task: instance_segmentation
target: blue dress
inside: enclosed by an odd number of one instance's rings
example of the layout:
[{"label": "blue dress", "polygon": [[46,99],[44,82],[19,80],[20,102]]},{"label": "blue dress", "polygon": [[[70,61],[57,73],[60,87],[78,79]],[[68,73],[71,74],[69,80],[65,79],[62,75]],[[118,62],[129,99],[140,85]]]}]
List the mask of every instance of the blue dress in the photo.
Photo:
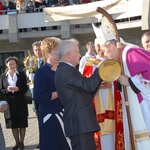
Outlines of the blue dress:
[{"label": "blue dress", "polygon": [[55,71],[51,70],[51,66],[50,65],[46,63],[40,68],[36,71],[34,82],[34,100],[39,103],[39,108],[38,112],[39,116],[40,139],[40,150],[70,150],[70,139],[65,136],[64,130],[63,119],[62,121],[63,113],[63,108],[60,102],[60,99],[58,98],[51,100],[52,92],[55,92],[56,90],[54,84],[54,79]]}]

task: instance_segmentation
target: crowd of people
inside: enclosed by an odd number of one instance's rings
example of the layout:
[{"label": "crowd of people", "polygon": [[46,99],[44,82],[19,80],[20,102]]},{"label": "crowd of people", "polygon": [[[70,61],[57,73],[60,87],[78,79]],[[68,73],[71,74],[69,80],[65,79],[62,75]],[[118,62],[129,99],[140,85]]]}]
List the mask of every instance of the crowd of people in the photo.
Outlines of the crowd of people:
[{"label": "crowd of people", "polygon": [[28,1],[27,5],[26,2],[22,0],[5,0],[2,4],[2,10],[18,10],[18,12],[20,8],[18,7],[23,7],[20,9],[24,9],[27,13],[40,12],[42,12],[42,9],[46,7],[51,7],[64,6],[77,4],[88,3],[93,1],[91,0],[32,0]]},{"label": "crowd of people", "polygon": [[[64,40],[54,37],[49,37],[45,38],[41,41],[37,41],[32,44],[33,53],[37,60],[37,68],[35,72],[28,70],[25,72],[17,70],[18,62],[18,58],[11,56],[5,60],[6,69],[1,76],[0,89],[1,98],[0,105],[0,112],[4,113],[6,128],[11,128],[15,143],[13,150],[19,149],[24,149],[24,142],[27,126],[28,128],[28,111],[27,102],[25,98],[25,94],[29,88],[31,92],[33,101],[32,100],[33,111],[37,117],[37,121],[39,125],[39,140],[38,147],[42,150],[101,150],[118,150],[122,149],[129,150],[130,148],[132,137],[134,140],[135,146],[139,150],[149,150],[150,144],[150,91],[150,55],[149,51],[150,39],[150,35],[148,31],[141,36],[141,41],[144,49],[121,40],[120,48],[122,53],[118,53],[117,42],[116,38],[114,34],[110,34],[111,30],[103,28],[103,21],[99,31],[110,30],[106,32],[100,32],[102,36],[98,36],[93,42],[91,41],[87,42],[86,47],[87,51],[85,55],[81,58],[79,47],[79,41],[75,39],[68,39]],[[118,79],[114,81],[104,81],[99,74],[99,67],[101,67],[101,63],[110,59],[114,59],[118,62],[123,61],[124,74],[119,75]],[[0,149],[5,150],[5,143],[3,133],[0,125]],[[131,118],[132,130],[128,121],[128,113],[126,107],[129,106],[129,113]],[[27,78],[30,80],[34,80],[33,85],[27,85]],[[122,86],[126,87],[127,93],[122,89]],[[134,133],[133,137],[130,136],[130,132]],[[126,100],[126,96],[128,96],[128,101]]]},{"label": "crowd of people", "polygon": [[[2,0],[0,0],[0,15],[4,14],[21,13],[30,13],[39,12],[43,12],[43,8],[48,7],[52,7],[65,6],[79,4],[92,2],[92,0],[88,1],[90,0],[85,1],[87,0],[29,0],[28,2],[23,0],[4,0],[2,3]],[[25,28],[23,29],[19,29],[19,32],[27,32],[27,29]],[[32,28],[32,32],[38,31],[38,29],[39,28],[36,27]],[[41,27],[41,31],[47,30],[46,29],[46,27]],[[57,28],[57,26],[52,26],[52,29],[56,30]],[[2,32],[4,31],[0,30],[0,34],[2,34]],[[76,25],[76,27],[79,27],[79,25]]]}]

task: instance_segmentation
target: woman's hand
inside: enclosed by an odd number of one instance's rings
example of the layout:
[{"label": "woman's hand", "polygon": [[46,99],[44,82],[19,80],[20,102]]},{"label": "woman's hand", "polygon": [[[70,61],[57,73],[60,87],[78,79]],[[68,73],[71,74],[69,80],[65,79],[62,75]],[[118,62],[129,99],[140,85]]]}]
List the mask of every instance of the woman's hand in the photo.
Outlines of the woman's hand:
[{"label": "woman's hand", "polygon": [[51,100],[55,100],[54,99],[58,98],[58,93],[56,92],[52,92],[52,95]]},{"label": "woman's hand", "polygon": [[12,92],[13,93],[19,91],[19,88],[16,86],[12,87],[14,86],[8,86],[7,90],[9,91],[7,92]]},{"label": "woman's hand", "polygon": [[18,92],[19,90],[20,89],[16,86],[15,88],[14,86],[14,92]]}]

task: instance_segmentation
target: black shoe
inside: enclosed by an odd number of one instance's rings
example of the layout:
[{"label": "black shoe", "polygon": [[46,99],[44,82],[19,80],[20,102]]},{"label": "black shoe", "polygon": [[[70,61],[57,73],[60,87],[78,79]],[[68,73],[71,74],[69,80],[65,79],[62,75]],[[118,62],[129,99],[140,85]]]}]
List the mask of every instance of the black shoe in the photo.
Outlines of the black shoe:
[{"label": "black shoe", "polygon": [[17,144],[13,147],[12,146],[12,150],[17,150],[19,147],[19,143]]},{"label": "black shoe", "polygon": [[36,148],[40,148],[39,143]]},{"label": "black shoe", "polygon": [[24,149],[24,144],[22,143],[19,144],[19,149],[22,150]]}]

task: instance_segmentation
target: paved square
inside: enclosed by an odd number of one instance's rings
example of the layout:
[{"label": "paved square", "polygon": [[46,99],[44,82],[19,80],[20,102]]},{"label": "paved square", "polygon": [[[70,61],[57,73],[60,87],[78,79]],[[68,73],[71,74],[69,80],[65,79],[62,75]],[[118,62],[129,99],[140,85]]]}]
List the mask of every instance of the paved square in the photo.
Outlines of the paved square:
[{"label": "paved square", "polygon": [[[36,147],[38,143],[39,139],[38,137],[39,135],[38,130],[38,126],[37,117],[35,117],[33,112],[32,109],[32,104],[28,104],[28,109],[29,113],[28,120],[28,128],[26,128],[26,134],[24,143],[25,147],[25,150],[39,150]],[[6,150],[11,150],[14,145],[15,145],[15,141],[13,137],[11,129],[6,129],[5,126],[4,114],[2,113],[0,113],[0,122],[3,130],[6,146]]]}]

